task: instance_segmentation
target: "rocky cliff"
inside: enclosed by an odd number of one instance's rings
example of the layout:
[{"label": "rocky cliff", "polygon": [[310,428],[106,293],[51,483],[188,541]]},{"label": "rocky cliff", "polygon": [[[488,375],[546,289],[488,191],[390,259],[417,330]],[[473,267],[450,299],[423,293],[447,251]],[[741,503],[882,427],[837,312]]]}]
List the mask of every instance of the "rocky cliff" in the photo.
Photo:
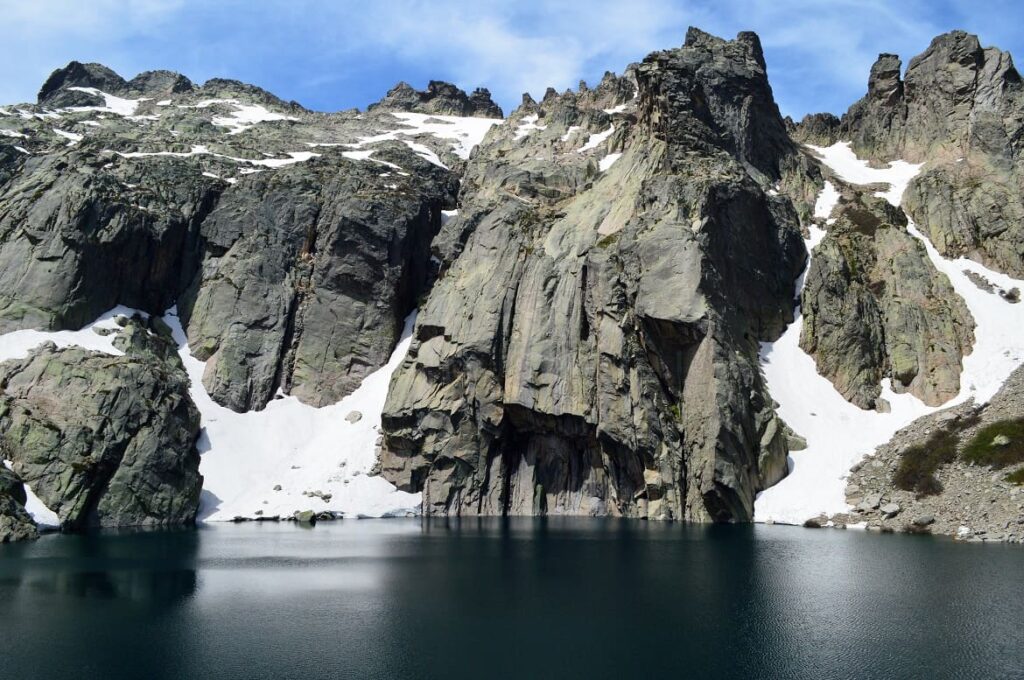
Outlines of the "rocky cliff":
[{"label": "rocky cliff", "polygon": [[[884,423],[874,435],[899,420],[977,395],[1019,359],[1012,332],[993,331],[989,320],[1016,306],[1015,277],[1024,276],[1020,169],[1021,84],[1009,55],[959,31],[941,36],[903,72],[898,56],[882,54],[868,75],[868,93],[841,117],[817,113],[796,124],[778,114],[759,39],[749,32],[728,41],[691,28],[682,47],[657,52],[592,86],[524,98],[507,119],[482,87],[470,93],[436,80],[421,91],[401,82],[365,112],[314,113],[252,85],[219,78],[199,84],[168,70],[143,73],[129,80],[101,65],[73,62],[48,78],[35,103],[0,108],[0,359],[0,441],[10,465],[0,480],[0,540],[34,536],[26,487],[70,530],[94,526],[189,523],[200,504],[200,451],[235,451],[239,425],[217,427],[213,444],[200,428],[214,421],[306,428],[346,400],[345,427],[301,436],[324,457],[322,480],[301,477],[303,508],[333,517],[352,468],[380,473],[364,488],[421,500],[424,514],[574,514],[710,521],[751,521],[758,496],[792,471],[791,447],[827,457],[834,452],[783,422],[765,371],[766,348],[793,332],[792,352],[840,401],[846,422]],[[208,501],[256,518],[296,465],[298,447],[278,433],[271,443],[243,439],[267,475],[257,496],[206,486]],[[834,162],[840,140],[871,164],[847,176]],[[140,312],[122,327],[92,322],[119,304]],[[882,168],[895,159],[905,160],[906,189]],[[398,343],[408,318],[411,347]]]},{"label": "rocky cliff", "polygon": [[1024,119],[1024,89],[1010,54],[993,47],[982,48],[977,37],[960,30],[937,36],[923,53],[911,59],[903,76],[899,56],[882,53],[870,71],[867,93],[840,120],[819,114],[805,118],[794,134],[800,139],[819,144],[848,139],[859,155],[879,161],[897,159],[928,163],[926,168],[909,187],[903,203],[910,217],[926,228],[930,239],[944,256],[954,257],[963,255],[1018,277],[1024,276],[1024,209],[1020,160]]},{"label": "rocky cliff", "polygon": [[480,147],[463,183],[459,217],[446,225],[438,239],[443,271],[420,312],[412,350],[395,377],[384,416],[383,474],[402,488],[424,491],[424,512],[434,514],[583,514],[707,520],[750,520],[754,495],[785,474],[786,443],[757,366],[757,341],[773,338],[792,317],[792,284],[806,260],[795,209],[771,187],[802,160],[785,131],[767,81],[760,43],[751,33],[728,42],[691,29],[683,48],[656,53],[596,88],[526,100],[503,128]]}]

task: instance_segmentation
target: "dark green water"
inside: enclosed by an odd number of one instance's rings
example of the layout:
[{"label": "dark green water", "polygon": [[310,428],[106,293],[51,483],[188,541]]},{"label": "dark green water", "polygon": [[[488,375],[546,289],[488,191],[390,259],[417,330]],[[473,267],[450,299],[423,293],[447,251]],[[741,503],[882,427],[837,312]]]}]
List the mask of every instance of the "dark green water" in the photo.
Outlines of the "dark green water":
[{"label": "dark green water", "polygon": [[0,678],[534,678],[733,677],[756,678],[1024,678],[1024,551],[1020,547],[967,545],[939,539],[779,527],[685,527],[671,524],[595,520],[435,523],[425,527],[415,520],[343,521],[305,530],[289,524],[208,527],[198,531],[47,537],[34,544],[0,547]]}]

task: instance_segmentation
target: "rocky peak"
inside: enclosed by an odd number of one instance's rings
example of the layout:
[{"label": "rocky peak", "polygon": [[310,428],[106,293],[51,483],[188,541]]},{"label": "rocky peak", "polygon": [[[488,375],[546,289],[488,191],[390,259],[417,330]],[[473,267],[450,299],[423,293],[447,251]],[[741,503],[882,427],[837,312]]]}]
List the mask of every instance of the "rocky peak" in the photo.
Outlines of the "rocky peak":
[{"label": "rocky peak", "polygon": [[768,82],[760,42],[753,33],[740,33],[732,42],[690,27],[683,48],[652,53],[639,65],[636,72],[639,88],[641,121],[651,126],[656,136],[666,141],[684,156],[696,148],[707,150],[708,143],[728,152],[745,164],[770,177],[778,178],[780,159],[792,152],[793,148]]},{"label": "rocky peak", "polygon": [[503,118],[503,112],[499,106],[492,100],[490,91],[486,88],[478,87],[469,96],[470,103],[475,116],[493,118]]},{"label": "rocky peak", "polygon": [[891,104],[903,95],[903,84],[901,78],[901,61],[896,54],[882,53],[871,67],[868,84],[868,97]]},{"label": "rocky peak", "polygon": [[73,60],[65,67],[55,70],[47,79],[38,93],[37,100],[40,105],[59,107],[79,105],[94,105],[96,98],[86,93],[70,90],[71,87],[86,87],[99,89],[113,94],[124,91],[128,84],[121,76],[106,66],[96,63],[84,64]]},{"label": "rocky peak", "polygon": [[162,96],[189,92],[195,89],[194,84],[186,77],[178,73],[167,70],[156,70],[140,73],[127,83],[127,87],[134,92],[152,96]]},{"label": "rocky peak", "polygon": [[904,78],[900,78],[900,58],[892,54],[881,54],[870,71],[867,95],[852,106],[843,119],[843,136],[852,139],[857,152],[880,160],[900,157],[909,160],[922,160],[940,150],[961,155],[972,148],[1004,159],[1015,154],[1021,125],[1021,81],[1009,54],[994,48],[983,48],[975,35],[957,30],[936,37],[924,52],[911,59]]},{"label": "rocky peak", "polygon": [[206,81],[195,93],[207,98],[237,98],[252,103],[257,103],[273,107],[285,108],[300,111],[305,109],[295,101],[286,102],[275,95],[260,87],[232,79],[218,78],[213,78]]},{"label": "rocky peak", "polygon": [[401,82],[391,89],[380,102],[370,105],[369,110],[388,110],[443,115],[502,118],[504,113],[493,101],[487,88],[478,88],[470,95],[449,82],[430,80],[425,91],[417,90],[407,83]]}]

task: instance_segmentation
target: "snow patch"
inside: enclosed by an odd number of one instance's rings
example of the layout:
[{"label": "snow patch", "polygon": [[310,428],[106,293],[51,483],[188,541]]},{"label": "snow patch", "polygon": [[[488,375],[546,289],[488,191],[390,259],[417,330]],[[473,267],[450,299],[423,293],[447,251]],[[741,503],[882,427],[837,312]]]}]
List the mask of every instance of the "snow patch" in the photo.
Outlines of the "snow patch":
[{"label": "snow patch", "polygon": [[573,125],[568,128],[566,133],[561,137],[561,141],[568,141],[573,134],[577,131],[581,129],[581,126]]},{"label": "snow patch", "polygon": [[82,106],[68,107],[66,111],[77,112],[95,111],[100,112],[111,113],[127,117],[134,115],[140,103],[149,99],[143,98],[136,100],[121,98],[91,87],[82,87],[74,86],[66,89],[86,93],[104,98],[105,106]]},{"label": "snow patch", "polygon": [[117,356],[122,355],[122,351],[113,346],[114,334],[102,335],[95,330],[120,330],[115,318],[119,316],[131,317],[136,314],[146,315],[126,306],[117,306],[103,314],[92,323],[79,330],[49,331],[41,331],[29,329],[15,331],[0,335],[0,361],[24,358],[34,348],[47,341],[51,341],[61,348],[73,346]]},{"label": "snow patch", "polygon": [[612,153],[607,155],[600,160],[598,165],[601,172],[608,170],[623,154],[621,153]]},{"label": "snow patch", "polygon": [[[259,510],[264,517],[290,516],[296,511],[307,510],[340,512],[349,517],[402,515],[418,512],[422,496],[399,491],[382,477],[367,476],[375,462],[381,416],[392,373],[402,361],[410,345],[415,314],[408,317],[400,340],[387,364],[365,378],[358,389],[334,405],[318,408],[303,404],[293,395],[274,399],[263,410],[237,413],[214,402],[201,383],[205,364],[192,356],[175,307],[163,319],[171,327],[191,383],[191,394],[200,411],[204,430],[199,443],[204,489],[200,521],[229,521],[238,516],[254,518]],[[330,495],[330,501],[302,494],[315,491]],[[355,423],[345,419],[353,410],[363,414]]]},{"label": "snow patch", "polygon": [[0,129],[0,136],[10,137],[15,138],[28,138],[28,135],[18,132],[14,130],[6,129]]},{"label": "snow patch", "polygon": [[541,131],[546,129],[547,125],[538,125],[539,116],[536,114],[531,114],[520,119],[520,122],[516,129],[514,139],[522,139],[529,135],[535,131]]},{"label": "snow patch", "polygon": [[501,119],[470,117],[444,116],[430,115],[408,112],[394,112],[393,115],[420,133],[430,134],[441,139],[455,140],[452,145],[454,154],[463,160],[468,159],[474,147],[481,143],[489,130],[494,126],[501,123]]},{"label": "snow patch", "polygon": [[235,109],[231,114],[220,116],[214,116],[210,121],[215,125],[229,128],[228,135],[238,135],[258,123],[265,122],[286,120],[299,122],[299,118],[271,111],[262,105],[243,103],[235,99],[207,99],[193,105],[179,105],[178,108],[207,108],[214,105],[229,105]]},{"label": "snow patch", "polygon": [[[963,258],[953,260],[942,257],[911,221],[907,231],[922,241],[932,262],[948,278],[957,294],[965,301],[975,321],[975,342],[972,353],[964,358],[960,394],[940,407],[929,407],[910,394],[895,394],[888,379],[882,382],[882,396],[891,406],[890,414],[863,410],[844,400],[825,377],[818,375],[814,359],[798,347],[803,320],[798,307],[795,320],[775,343],[761,343],[761,362],[771,396],[780,404],[777,414],[798,434],[807,439],[807,449],[790,453],[788,477],[760,494],[755,501],[755,521],[800,524],[812,517],[848,512],[851,508],[845,501],[846,479],[852,466],[891,439],[895,432],[924,415],[974,398],[980,403],[987,402],[1024,359],[1024,306],[1006,303],[999,295],[979,289],[965,276],[964,269],[979,273],[1003,288],[1024,287],[1024,283]],[[852,184],[888,184],[890,188],[876,194],[898,206],[905,188],[922,167],[899,160],[880,170],[856,158],[848,143],[838,143],[828,148],[811,147],[838,176]],[[840,195],[831,183],[827,183],[816,201],[814,217],[827,223]],[[810,256],[826,232],[811,226],[811,236],[806,242]],[[797,293],[803,288],[803,274],[797,281]]]},{"label": "snow patch", "polygon": [[84,138],[83,135],[67,131],[61,130],[56,128],[52,128],[52,131],[58,135],[65,138],[69,140],[68,146],[72,146],[78,143]]},{"label": "snow patch", "polygon": [[587,142],[578,150],[579,154],[596,148],[611,136],[615,129],[615,125],[610,125],[608,129],[604,131],[590,135]]},{"label": "snow patch", "polygon": [[498,119],[433,115],[408,112],[392,112],[391,115],[399,120],[404,127],[358,139],[356,143],[345,145],[356,149],[375,143],[392,140],[402,142],[421,157],[442,168],[448,169],[435,152],[426,146],[406,138],[413,136],[425,134],[444,140],[451,140],[452,152],[461,159],[468,159],[472,151],[483,139],[490,128],[502,122]]},{"label": "snow patch", "polygon": [[[300,162],[304,162],[321,155],[317,153],[307,151],[287,152],[287,158],[246,159],[213,152],[203,145],[192,145],[190,152],[174,152],[170,151],[148,152],[112,152],[124,158],[139,158],[164,156],[179,157],[188,157],[200,155],[209,155],[216,158],[224,159],[240,163],[272,168],[277,168]],[[259,170],[241,170],[242,174],[250,174]]]},{"label": "snow patch", "polygon": [[372,158],[372,154],[376,151],[373,149],[366,150],[362,150],[342,152],[342,156],[354,160],[369,160],[374,162],[396,170],[402,170],[402,168],[396,164],[383,160]]}]

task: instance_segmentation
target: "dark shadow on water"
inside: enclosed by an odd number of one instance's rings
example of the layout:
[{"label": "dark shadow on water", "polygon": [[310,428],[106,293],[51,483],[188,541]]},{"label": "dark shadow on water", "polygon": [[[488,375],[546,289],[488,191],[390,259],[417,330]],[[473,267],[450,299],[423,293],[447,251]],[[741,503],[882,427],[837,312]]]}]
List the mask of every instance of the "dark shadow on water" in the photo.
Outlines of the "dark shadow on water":
[{"label": "dark shadow on water", "polygon": [[197,589],[196,559],[200,537],[196,530],[189,528],[173,529],[134,528],[130,529],[109,529],[78,534],[45,536],[37,542],[6,546],[0,564],[0,585],[8,601],[16,600],[22,591],[86,599],[119,600],[145,606],[162,607],[190,598]]},{"label": "dark shadow on water", "polygon": [[324,522],[309,530],[287,523],[208,525],[198,530],[106,532],[91,535],[46,537],[35,543],[0,547],[0,619],[5,625],[0,677],[205,678],[357,678],[776,677],[1013,677],[1024,662],[1019,574],[1024,573],[1024,552],[1018,547],[970,546],[929,538],[747,525],[702,526],[620,519],[547,517],[543,518],[437,518]]}]

